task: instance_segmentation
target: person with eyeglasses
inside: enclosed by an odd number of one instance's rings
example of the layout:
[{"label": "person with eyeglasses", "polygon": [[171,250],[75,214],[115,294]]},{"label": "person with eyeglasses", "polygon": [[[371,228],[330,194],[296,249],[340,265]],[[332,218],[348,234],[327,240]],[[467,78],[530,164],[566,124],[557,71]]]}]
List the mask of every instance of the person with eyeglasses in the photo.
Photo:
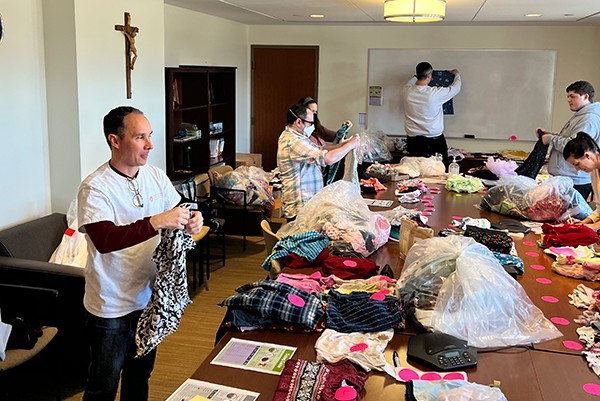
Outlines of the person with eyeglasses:
[{"label": "person with eyeglasses", "polygon": [[359,146],[360,140],[358,133],[336,144],[326,145],[322,147],[317,146],[309,139],[315,128],[314,113],[303,104],[295,104],[287,110],[287,125],[278,140],[277,163],[282,183],[282,202],[285,215],[289,221],[293,220],[301,207],[323,188],[322,168],[335,163],[340,160],[349,152]]},{"label": "person with eyeglasses", "polygon": [[[331,130],[324,126],[320,121],[318,117],[318,103],[311,97],[306,96],[300,99],[298,103],[304,105],[313,112],[315,129],[309,138],[312,142],[321,147],[326,145],[326,142],[333,142],[336,136],[336,131]],[[352,124],[350,120],[346,120],[341,124],[348,124],[351,126]]]},{"label": "person with eyeglasses", "polygon": [[87,233],[89,255],[85,271],[85,285],[84,304],[86,311],[86,334],[89,340],[91,360],[83,400],[114,400],[121,377],[121,400],[148,400],[148,382],[155,363],[156,349],[139,359],[134,358],[136,351],[135,333],[139,317],[150,300],[156,267],[151,257],[160,240],[159,230],[163,229],[184,230],[191,234],[199,233],[203,223],[202,215],[179,206],[180,196],[164,172],[158,168],[147,164],[150,152],[154,148],[151,139],[153,131],[148,120],[140,110],[127,106],[121,106],[110,111],[103,119],[104,135],[111,151],[110,159],[83,180],[78,191],[78,213],[79,231]]}]

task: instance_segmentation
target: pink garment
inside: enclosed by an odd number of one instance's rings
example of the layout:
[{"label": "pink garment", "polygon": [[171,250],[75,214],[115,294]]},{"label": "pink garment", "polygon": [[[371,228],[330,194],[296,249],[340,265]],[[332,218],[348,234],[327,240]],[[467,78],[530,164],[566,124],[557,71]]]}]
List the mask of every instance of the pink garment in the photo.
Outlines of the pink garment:
[{"label": "pink garment", "polygon": [[277,278],[276,281],[285,283],[309,293],[324,292],[326,289],[331,288],[334,283],[334,276],[322,277],[320,273],[318,272],[310,275],[302,274],[296,274],[280,273]]},{"label": "pink garment", "polygon": [[549,247],[548,250],[557,255],[561,255],[568,256],[576,257],[578,256],[574,249],[571,247]]}]

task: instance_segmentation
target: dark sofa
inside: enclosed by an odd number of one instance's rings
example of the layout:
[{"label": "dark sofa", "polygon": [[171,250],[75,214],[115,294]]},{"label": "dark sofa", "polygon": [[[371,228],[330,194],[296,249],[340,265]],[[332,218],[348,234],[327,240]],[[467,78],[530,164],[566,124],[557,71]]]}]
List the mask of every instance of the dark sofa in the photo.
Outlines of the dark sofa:
[{"label": "dark sofa", "polygon": [[87,366],[88,352],[85,344],[84,321],[85,311],[83,305],[84,283],[84,269],[74,266],[55,264],[47,262],[54,251],[61,241],[64,233],[68,227],[65,214],[54,213],[47,216],[0,231],[0,283],[24,285],[54,289],[59,291],[58,306],[58,323],[62,365],[69,370],[85,374]]}]

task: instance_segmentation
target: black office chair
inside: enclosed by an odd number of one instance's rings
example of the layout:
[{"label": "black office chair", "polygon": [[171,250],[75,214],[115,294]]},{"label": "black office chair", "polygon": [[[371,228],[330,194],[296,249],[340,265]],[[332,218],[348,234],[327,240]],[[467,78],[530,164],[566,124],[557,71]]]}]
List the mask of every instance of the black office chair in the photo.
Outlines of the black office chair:
[{"label": "black office chair", "polygon": [[[0,311],[3,321],[8,321],[10,316],[14,317],[13,322],[17,317],[23,321],[28,322],[32,327],[41,328],[41,335],[30,349],[7,349],[5,359],[0,361],[0,389],[10,389],[10,384],[5,377],[9,371],[20,369],[27,370],[28,362],[35,358],[47,349],[51,353],[45,352],[47,357],[53,357],[48,367],[48,374],[54,377],[53,381],[56,385],[56,400],[61,400],[59,342],[55,340],[58,330],[57,324],[58,320],[57,311],[58,291],[54,289],[8,284],[0,284]],[[12,331],[15,332],[15,326]]]}]

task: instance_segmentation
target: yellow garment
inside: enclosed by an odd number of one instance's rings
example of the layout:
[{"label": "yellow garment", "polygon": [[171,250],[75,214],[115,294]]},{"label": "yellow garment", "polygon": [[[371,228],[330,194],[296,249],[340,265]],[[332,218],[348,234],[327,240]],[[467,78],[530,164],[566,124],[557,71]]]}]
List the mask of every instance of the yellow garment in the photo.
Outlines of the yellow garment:
[{"label": "yellow garment", "polygon": [[528,152],[520,150],[506,150],[499,153],[506,159],[519,160],[526,160],[529,155],[530,152]]}]

